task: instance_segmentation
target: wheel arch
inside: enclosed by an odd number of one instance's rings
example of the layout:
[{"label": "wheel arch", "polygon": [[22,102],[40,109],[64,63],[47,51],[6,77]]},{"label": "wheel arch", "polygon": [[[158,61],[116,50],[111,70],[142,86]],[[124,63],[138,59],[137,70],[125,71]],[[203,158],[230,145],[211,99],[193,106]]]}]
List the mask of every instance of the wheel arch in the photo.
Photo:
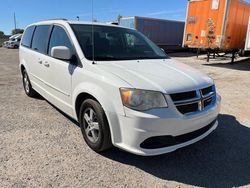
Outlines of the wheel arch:
[{"label": "wheel arch", "polygon": [[87,99],[92,99],[98,102],[99,103],[100,103],[94,96],[86,92],[83,92],[79,94],[78,95],[76,98],[74,108],[75,108],[75,112],[78,119],[79,117],[80,108],[82,103],[83,102]]},{"label": "wheel arch", "polygon": [[22,63],[20,66],[21,73],[23,74],[24,69],[25,71],[25,67]]},{"label": "wheel arch", "polygon": [[120,108],[120,112],[116,112],[117,106],[113,102],[114,99],[111,97],[110,99],[110,93],[109,93],[101,87],[96,84],[90,83],[82,83],[75,89],[72,95],[73,100],[74,114],[75,119],[78,120],[79,116],[80,107],[83,101],[90,98],[96,101],[101,105],[104,110],[109,126],[111,135],[112,142],[113,144],[121,141],[121,134],[120,130],[119,121],[117,115],[123,113],[124,115],[123,106]]},{"label": "wheel arch", "polygon": [[28,67],[25,60],[20,58],[19,68],[21,72],[21,74],[24,69],[28,72],[29,72]]}]

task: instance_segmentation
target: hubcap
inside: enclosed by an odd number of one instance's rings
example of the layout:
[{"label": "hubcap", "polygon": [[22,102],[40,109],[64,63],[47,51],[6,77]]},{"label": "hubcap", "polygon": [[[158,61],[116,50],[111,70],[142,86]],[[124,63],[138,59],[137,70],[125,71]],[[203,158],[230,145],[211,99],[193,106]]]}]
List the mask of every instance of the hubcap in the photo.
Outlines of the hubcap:
[{"label": "hubcap", "polygon": [[87,108],[89,109],[86,109],[84,113],[85,127],[84,126],[85,132],[86,134],[88,139],[93,143],[96,143],[98,141],[99,137],[100,129],[98,121],[96,115],[95,111],[91,108]]},{"label": "hubcap", "polygon": [[29,82],[27,74],[25,72],[24,77],[24,86],[27,93],[29,93]]}]

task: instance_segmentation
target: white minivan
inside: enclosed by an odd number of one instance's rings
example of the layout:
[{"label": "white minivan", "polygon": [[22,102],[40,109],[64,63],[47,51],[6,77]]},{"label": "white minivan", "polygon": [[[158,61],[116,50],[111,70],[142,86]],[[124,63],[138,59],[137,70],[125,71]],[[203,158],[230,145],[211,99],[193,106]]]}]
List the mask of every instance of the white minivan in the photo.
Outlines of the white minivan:
[{"label": "white minivan", "polygon": [[22,36],[22,34],[17,34],[12,36],[8,39],[10,40],[5,43],[5,47],[15,49],[19,48],[20,43]]},{"label": "white minivan", "polygon": [[98,152],[106,150],[114,146],[135,154],[148,156],[161,154],[173,151],[201,140],[215,130],[218,124],[217,117],[219,113],[221,99],[216,90],[213,80],[204,74],[184,64],[178,62],[168,57],[163,50],[158,47],[142,34],[135,30],[114,25],[62,20],[50,20],[29,25],[26,29],[22,38],[20,48],[20,69],[22,74],[24,89],[27,95],[31,97],[38,93],[62,111],[79,122],[83,136],[89,147]]}]

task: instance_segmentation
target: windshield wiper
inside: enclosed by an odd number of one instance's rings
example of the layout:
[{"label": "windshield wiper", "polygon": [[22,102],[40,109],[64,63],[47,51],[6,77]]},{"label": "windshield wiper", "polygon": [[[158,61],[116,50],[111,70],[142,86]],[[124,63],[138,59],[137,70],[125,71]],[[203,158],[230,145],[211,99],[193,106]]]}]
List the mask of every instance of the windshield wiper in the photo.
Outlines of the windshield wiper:
[{"label": "windshield wiper", "polygon": [[143,59],[141,60],[146,59],[169,59],[166,57],[137,57],[139,58],[134,58],[134,60],[138,60]]},{"label": "windshield wiper", "polygon": [[107,61],[111,60],[109,61],[115,60],[113,61],[126,60],[138,60],[142,59],[140,60],[147,59],[168,59],[168,57],[118,57],[120,58],[111,56],[107,56],[99,57],[97,56],[93,59],[96,61]]},{"label": "windshield wiper", "polygon": [[102,61],[109,60],[122,60],[120,58],[116,58],[111,56],[104,56],[102,57],[94,57],[94,59],[98,61],[99,59],[99,61],[104,60]]}]

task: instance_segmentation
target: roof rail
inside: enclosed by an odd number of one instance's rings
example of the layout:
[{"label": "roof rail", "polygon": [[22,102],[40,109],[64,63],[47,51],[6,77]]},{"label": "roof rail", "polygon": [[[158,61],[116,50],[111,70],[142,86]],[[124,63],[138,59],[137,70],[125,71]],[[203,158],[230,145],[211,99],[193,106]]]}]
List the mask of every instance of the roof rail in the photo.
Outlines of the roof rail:
[{"label": "roof rail", "polygon": [[47,21],[54,20],[58,20],[69,21],[67,19],[63,18],[53,18],[51,19],[47,19],[43,21]]}]

